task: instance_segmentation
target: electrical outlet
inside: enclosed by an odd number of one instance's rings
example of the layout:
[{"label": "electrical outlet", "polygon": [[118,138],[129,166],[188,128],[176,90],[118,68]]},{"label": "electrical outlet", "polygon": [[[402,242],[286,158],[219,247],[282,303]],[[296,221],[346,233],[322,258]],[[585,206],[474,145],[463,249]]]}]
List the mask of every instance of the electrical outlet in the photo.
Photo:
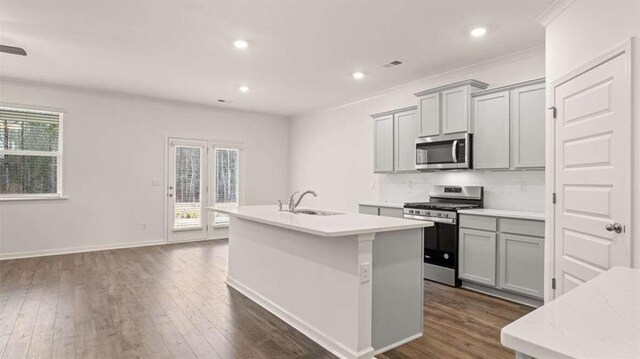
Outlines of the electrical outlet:
[{"label": "electrical outlet", "polygon": [[371,263],[368,262],[360,264],[360,277],[361,283],[365,283],[370,281],[371,279]]},{"label": "electrical outlet", "polygon": [[141,230],[144,231],[148,230],[147,224],[146,223],[142,223],[144,224],[141,224]]}]

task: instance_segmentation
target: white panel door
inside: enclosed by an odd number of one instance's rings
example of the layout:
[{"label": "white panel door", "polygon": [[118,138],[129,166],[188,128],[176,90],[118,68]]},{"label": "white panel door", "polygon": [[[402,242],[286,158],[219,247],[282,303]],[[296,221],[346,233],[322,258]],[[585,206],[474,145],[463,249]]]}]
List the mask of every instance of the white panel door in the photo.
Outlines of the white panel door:
[{"label": "white panel door", "polygon": [[416,110],[408,110],[395,114],[395,171],[415,171],[416,162],[415,158],[416,148],[416,140],[419,136],[420,130],[420,125],[416,114]]},{"label": "white panel door", "polygon": [[555,258],[556,298],[613,266],[629,266],[631,257],[629,232],[631,205],[631,106],[629,53],[625,52],[567,81],[555,86],[553,95],[557,112],[555,123],[555,191],[557,195],[555,214]]},{"label": "white panel door", "polygon": [[171,242],[193,240],[206,238],[206,220],[207,216],[205,212],[207,175],[206,171],[207,141],[176,139],[169,139],[167,204],[168,240]]}]

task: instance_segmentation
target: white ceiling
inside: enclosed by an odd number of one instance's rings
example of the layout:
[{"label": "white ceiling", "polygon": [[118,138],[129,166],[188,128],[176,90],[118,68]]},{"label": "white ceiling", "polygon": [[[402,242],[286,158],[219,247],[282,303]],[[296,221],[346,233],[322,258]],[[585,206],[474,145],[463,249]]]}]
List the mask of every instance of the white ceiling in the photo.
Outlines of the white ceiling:
[{"label": "white ceiling", "polygon": [[[390,87],[438,73],[543,44],[545,31],[533,20],[554,0],[240,0],[230,1],[196,0],[0,0],[0,44],[25,47],[28,57],[0,54],[0,76],[100,89],[199,103],[218,105],[217,98],[234,101],[226,106],[245,110],[285,115],[293,115],[358,99]],[[490,32],[482,39],[471,38],[468,30],[477,25],[486,26]],[[251,46],[243,52],[234,48],[232,42],[238,38],[246,39]],[[360,70],[367,75],[364,80],[354,81],[350,73]],[[381,67],[392,60],[406,61],[404,65],[393,68]],[[237,90],[241,84],[251,87],[251,93],[243,94]]]}]

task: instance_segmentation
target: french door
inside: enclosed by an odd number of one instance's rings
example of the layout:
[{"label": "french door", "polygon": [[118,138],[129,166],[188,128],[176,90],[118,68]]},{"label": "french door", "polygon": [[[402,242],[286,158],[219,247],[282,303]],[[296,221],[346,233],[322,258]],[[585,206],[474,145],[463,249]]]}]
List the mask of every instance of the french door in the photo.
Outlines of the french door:
[{"label": "french door", "polygon": [[168,241],[172,242],[205,239],[207,235],[207,220],[208,216],[205,207],[207,186],[207,141],[179,139],[169,138],[167,203]]},{"label": "french door", "polygon": [[204,239],[215,239],[227,237],[228,216],[206,209],[217,204],[241,204],[240,182],[241,178],[241,159],[242,145],[209,141],[197,139],[168,138],[167,193],[167,238],[168,242],[190,241]]}]

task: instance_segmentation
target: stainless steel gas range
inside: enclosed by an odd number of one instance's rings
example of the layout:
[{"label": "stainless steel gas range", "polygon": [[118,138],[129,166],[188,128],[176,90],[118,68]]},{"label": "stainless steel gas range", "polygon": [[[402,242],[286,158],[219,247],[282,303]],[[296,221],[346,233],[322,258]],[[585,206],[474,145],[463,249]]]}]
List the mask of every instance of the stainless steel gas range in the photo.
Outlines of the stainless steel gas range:
[{"label": "stainless steel gas range", "polygon": [[483,208],[484,187],[476,186],[436,186],[430,196],[429,202],[404,203],[404,218],[416,220],[433,221],[435,226],[424,228],[424,278],[452,286],[461,286],[458,277],[458,210],[473,208]]}]

